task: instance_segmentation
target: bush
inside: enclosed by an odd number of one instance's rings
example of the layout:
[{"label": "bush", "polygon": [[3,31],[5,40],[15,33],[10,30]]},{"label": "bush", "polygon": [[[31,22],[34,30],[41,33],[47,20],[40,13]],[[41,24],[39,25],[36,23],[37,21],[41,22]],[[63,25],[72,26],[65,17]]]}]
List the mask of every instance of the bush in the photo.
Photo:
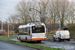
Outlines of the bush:
[{"label": "bush", "polygon": [[70,34],[71,38],[75,38],[75,25],[70,25],[68,28],[68,29],[70,32]]},{"label": "bush", "polygon": [[47,35],[49,36],[53,36],[55,33],[55,31],[51,31],[50,33],[49,31]]},{"label": "bush", "polygon": [[50,34],[55,34],[55,31],[51,31]]}]

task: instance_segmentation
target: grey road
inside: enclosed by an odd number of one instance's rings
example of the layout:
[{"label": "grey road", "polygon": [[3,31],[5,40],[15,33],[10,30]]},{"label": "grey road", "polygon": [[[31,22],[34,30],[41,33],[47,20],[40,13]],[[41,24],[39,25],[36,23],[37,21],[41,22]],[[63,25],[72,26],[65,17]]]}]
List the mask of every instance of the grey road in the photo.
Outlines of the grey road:
[{"label": "grey road", "polygon": [[0,36],[0,38],[3,38],[3,36]]},{"label": "grey road", "polygon": [[[69,41],[60,42],[48,41],[43,41],[40,43],[34,42],[30,42],[30,43],[39,45],[49,47],[57,48],[61,48],[67,50],[75,50],[75,42],[73,43],[69,43],[72,41],[68,42]],[[15,39],[10,39],[14,41],[18,41],[17,38],[13,38]]]},{"label": "grey road", "polygon": [[8,43],[0,41],[0,50],[36,50],[31,48],[30,48],[18,45]]},{"label": "grey road", "polygon": [[75,50],[75,44],[68,43],[60,42],[47,41],[42,41],[42,43],[32,43],[35,44],[43,46],[56,48],[61,48],[67,50]]}]

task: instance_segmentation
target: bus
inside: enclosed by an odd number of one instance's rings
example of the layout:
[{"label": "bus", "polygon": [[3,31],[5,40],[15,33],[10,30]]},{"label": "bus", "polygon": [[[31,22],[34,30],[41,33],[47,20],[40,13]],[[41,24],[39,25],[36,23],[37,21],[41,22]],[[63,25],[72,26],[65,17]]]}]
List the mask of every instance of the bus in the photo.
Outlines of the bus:
[{"label": "bus", "polygon": [[40,22],[36,22],[32,23],[28,23],[27,25],[21,25],[18,27],[19,31],[17,38],[18,40],[27,42],[34,41],[41,42],[42,40],[46,40],[46,27],[44,23]]}]

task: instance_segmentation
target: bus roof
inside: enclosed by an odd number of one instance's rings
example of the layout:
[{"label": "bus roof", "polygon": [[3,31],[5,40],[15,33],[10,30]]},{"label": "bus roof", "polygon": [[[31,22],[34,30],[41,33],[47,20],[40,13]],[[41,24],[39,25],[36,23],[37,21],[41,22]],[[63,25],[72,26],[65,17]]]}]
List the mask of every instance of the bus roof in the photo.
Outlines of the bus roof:
[{"label": "bus roof", "polygon": [[33,23],[29,23],[26,25],[21,25],[17,28],[23,28],[33,26],[42,25],[46,25],[44,23],[40,22],[35,22]]},{"label": "bus roof", "polygon": [[21,25],[17,28],[21,28],[30,27],[30,25]]}]

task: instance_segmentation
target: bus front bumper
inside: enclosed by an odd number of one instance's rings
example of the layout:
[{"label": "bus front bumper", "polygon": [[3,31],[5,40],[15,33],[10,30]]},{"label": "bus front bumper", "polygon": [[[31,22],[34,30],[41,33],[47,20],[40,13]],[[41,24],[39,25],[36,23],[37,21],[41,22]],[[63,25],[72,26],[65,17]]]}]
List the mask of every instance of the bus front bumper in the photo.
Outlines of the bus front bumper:
[{"label": "bus front bumper", "polygon": [[46,40],[46,38],[32,38],[31,41],[39,41]]}]

